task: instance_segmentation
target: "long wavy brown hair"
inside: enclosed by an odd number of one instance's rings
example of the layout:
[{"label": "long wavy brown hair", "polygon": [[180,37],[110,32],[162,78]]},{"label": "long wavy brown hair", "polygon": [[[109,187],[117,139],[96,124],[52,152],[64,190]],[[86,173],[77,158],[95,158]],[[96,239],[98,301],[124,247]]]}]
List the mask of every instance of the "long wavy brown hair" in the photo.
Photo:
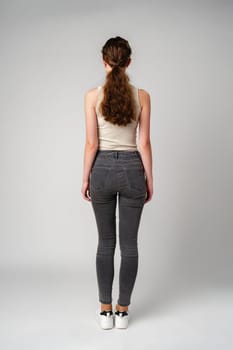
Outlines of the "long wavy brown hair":
[{"label": "long wavy brown hair", "polygon": [[128,41],[118,36],[117,37],[109,39],[101,49],[103,60],[112,67],[112,70],[107,74],[105,83],[103,86],[103,98],[100,104],[100,111],[104,118],[106,120],[114,124],[125,125],[136,119],[136,110],[135,101],[129,77],[122,68],[127,67],[132,51]]}]

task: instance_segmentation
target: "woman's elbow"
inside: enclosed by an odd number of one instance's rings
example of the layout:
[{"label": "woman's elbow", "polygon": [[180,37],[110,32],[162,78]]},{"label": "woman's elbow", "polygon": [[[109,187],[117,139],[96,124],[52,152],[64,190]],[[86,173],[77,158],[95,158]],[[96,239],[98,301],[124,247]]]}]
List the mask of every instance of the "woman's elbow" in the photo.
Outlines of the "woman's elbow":
[{"label": "woman's elbow", "polygon": [[91,149],[89,150],[98,149],[98,142],[92,141],[86,141],[86,148]]},{"label": "woman's elbow", "polygon": [[139,148],[143,148],[143,149],[147,148],[151,146],[151,144],[150,140],[146,140],[148,141],[143,141],[139,142]]}]

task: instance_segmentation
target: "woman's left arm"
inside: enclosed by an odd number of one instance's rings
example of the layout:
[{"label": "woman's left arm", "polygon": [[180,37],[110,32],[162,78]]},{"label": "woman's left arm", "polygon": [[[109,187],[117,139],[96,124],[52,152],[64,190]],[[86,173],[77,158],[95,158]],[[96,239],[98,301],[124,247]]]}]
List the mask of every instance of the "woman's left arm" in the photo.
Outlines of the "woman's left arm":
[{"label": "woman's left arm", "polygon": [[89,201],[91,200],[89,193],[89,178],[92,166],[98,147],[98,138],[97,123],[95,107],[96,100],[97,96],[96,95],[97,89],[95,88],[90,90],[85,94],[84,103],[85,115],[86,137],[83,162],[83,170],[82,187],[81,191],[83,198]]}]

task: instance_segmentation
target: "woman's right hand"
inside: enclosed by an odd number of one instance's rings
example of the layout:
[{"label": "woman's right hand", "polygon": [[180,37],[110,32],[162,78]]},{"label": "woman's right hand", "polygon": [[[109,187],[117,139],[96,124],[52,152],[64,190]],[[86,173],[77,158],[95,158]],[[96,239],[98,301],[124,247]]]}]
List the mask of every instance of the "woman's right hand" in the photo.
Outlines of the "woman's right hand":
[{"label": "woman's right hand", "polygon": [[147,192],[147,196],[145,202],[146,203],[147,203],[152,199],[153,193],[153,181],[151,180],[146,179]]}]

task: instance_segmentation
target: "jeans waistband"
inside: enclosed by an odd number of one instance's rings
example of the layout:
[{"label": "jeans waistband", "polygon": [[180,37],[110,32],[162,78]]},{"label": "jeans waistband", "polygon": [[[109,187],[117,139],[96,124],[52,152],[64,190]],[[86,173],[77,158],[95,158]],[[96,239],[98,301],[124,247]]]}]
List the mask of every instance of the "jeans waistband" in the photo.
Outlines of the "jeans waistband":
[{"label": "jeans waistband", "polygon": [[96,156],[102,158],[113,158],[130,159],[136,159],[141,158],[140,152],[138,150],[134,151],[122,150],[97,150]]}]

